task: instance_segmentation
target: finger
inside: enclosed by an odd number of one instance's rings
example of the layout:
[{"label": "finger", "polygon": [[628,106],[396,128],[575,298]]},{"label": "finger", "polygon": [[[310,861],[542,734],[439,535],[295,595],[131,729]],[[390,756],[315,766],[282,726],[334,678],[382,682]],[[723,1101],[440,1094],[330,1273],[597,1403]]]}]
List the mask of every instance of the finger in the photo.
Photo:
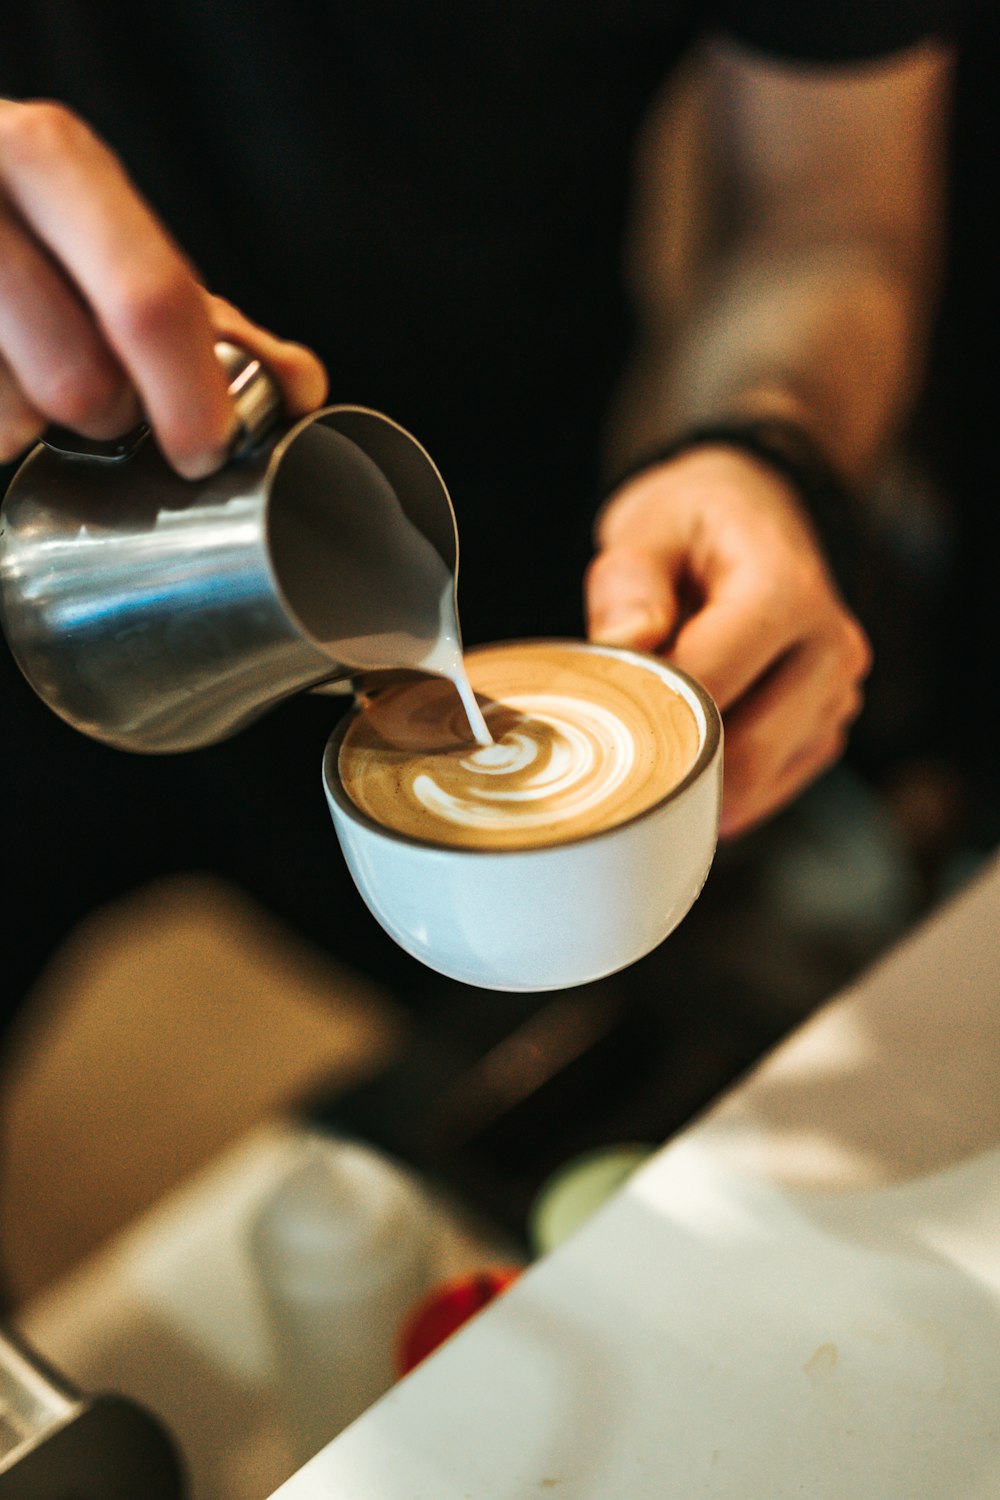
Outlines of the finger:
[{"label": "finger", "polygon": [[209,314],[216,337],[228,339],[258,355],[281,388],[288,417],[296,417],[313,411],[326,400],[328,387],[327,374],[320,360],[304,345],[283,340],[256,324],[223,298],[205,292]]},{"label": "finger", "polygon": [[830,715],[859,700],[867,657],[855,652],[846,635],[832,628],[827,633],[814,635],[791,652],[727,713],[727,731],[732,735],[740,734],[772,751],[772,758],[784,760],[798,745],[812,738]]},{"label": "finger", "polygon": [[598,553],[589,566],[585,580],[585,601],[588,635],[593,640],[647,650],[662,646],[673,632],[679,609],[678,593],[668,559],[661,554],[638,548],[620,546],[606,549]]},{"label": "finger", "polygon": [[863,707],[863,698],[859,688],[850,688],[827,700],[820,711],[796,724],[794,737],[781,737],[766,714],[749,721],[744,720],[726,728],[726,800],[730,810],[759,802],[761,806],[778,804],[772,789],[783,783],[799,762],[812,758],[814,746],[845,736]]},{"label": "finger", "polygon": [[0,463],[6,463],[17,458],[29,445],[36,441],[47,424],[45,418],[29,403],[7,365],[0,358]]},{"label": "finger", "polygon": [[80,121],[60,105],[40,104],[6,109],[0,115],[4,185],[15,206],[75,286],[108,344],[137,390],[143,408],[168,459],[187,477],[200,477],[223,462],[236,424],[222,369],[213,353],[213,334],[203,296],[186,261],[135,190],[113,153]]},{"label": "finger", "polygon": [[842,757],[847,744],[848,730],[847,726],[829,733],[800,750],[768,785],[764,796],[758,787],[756,795],[724,797],[720,826],[720,838],[729,839],[742,835],[764,822],[788,804]]},{"label": "finger", "polygon": [[767,598],[755,577],[748,573],[725,576],[706,596],[703,605],[683,622],[671,647],[671,660],[705,685],[723,711],[740,700],[763,676],[800,643],[806,624],[776,592]]},{"label": "finger", "polygon": [[134,392],[76,293],[19,219],[0,204],[0,345],[13,379],[34,410],[48,420],[95,438],[112,438],[136,423],[139,413]]},{"label": "finger", "polygon": [[723,821],[727,831],[736,831],[778,809],[790,795],[819,771],[818,746],[838,746],[831,754],[840,754],[848,729],[863,706],[863,694],[853,665],[827,643],[796,652],[759,689],[742,700],[726,719],[725,782]]}]

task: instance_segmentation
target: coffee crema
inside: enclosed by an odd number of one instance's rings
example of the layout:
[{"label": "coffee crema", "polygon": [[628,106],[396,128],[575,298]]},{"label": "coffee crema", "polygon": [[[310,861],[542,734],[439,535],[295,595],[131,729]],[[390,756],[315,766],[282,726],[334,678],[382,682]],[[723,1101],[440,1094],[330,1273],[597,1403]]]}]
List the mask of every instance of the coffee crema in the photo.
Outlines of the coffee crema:
[{"label": "coffee crema", "polygon": [[404,835],[446,846],[491,849],[518,849],[558,844],[617,825],[657,803],[685,778],[697,758],[701,740],[698,720],[690,704],[654,668],[609,650],[557,642],[527,642],[481,648],[467,654],[466,666],[495,743],[485,746],[454,744],[468,729],[452,685],[432,678],[388,687],[349,725],[339,750],[339,780],[352,801],[373,820]]}]

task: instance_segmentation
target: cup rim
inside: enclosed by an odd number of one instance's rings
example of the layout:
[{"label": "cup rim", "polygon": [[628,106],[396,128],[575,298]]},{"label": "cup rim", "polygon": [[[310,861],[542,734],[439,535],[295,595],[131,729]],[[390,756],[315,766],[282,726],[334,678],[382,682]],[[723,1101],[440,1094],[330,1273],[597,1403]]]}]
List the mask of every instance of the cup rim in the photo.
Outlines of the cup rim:
[{"label": "cup rim", "polygon": [[705,737],[691,766],[683,778],[653,803],[610,826],[575,835],[551,844],[500,848],[454,845],[403,833],[375,820],[350,798],[336,774],[330,775],[331,766],[336,770],[341,744],[350,724],[363,710],[357,702],[342,715],[325,745],[322,766],[324,788],[347,818],[364,829],[409,847],[431,850],[443,855],[501,858],[551,855],[568,848],[613,836],[681,797],[712,765],[721,746],[723,730],[720,709],[700,681],[668,660],[639,649],[568,637],[526,637],[486,643],[469,648],[468,655],[478,650],[512,646],[558,646],[617,657],[655,671],[661,676],[680,681],[699,705],[705,721]]}]

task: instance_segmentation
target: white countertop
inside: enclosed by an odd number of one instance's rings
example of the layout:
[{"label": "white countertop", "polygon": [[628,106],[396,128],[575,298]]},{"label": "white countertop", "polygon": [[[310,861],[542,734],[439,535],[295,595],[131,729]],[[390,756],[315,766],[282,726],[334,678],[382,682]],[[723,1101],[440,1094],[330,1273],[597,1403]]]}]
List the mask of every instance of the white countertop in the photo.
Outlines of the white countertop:
[{"label": "white countertop", "polygon": [[[781,1500],[997,1500],[1000,1482],[1000,861],[994,861],[962,894],[797,1033],[697,1124],[657,1154],[603,1209],[274,1493],[282,1500],[519,1500],[550,1493],[560,1500]],[[232,1275],[240,1225],[282,1156],[281,1139],[263,1136],[179,1194],[88,1270],[29,1311],[24,1327],[42,1352],[88,1388],[107,1370],[123,1371],[119,1386],[148,1399],[151,1376],[128,1354],[153,1326],[183,1353],[159,1380],[172,1422],[229,1455],[194,1500],[260,1500],[266,1473],[266,1397],[253,1306]],[[196,1377],[201,1366],[227,1371],[239,1420],[224,1434]]]},{"label": "white countertop", "polygon": [[1000,865],[994,863],[965,893],[777,1052],[739,1091],[657,1156],[600,1212],[284,1485],[279,1500],[516,1500],[551,1492],[561,1500],[692,1500],[776,1500],[783,1496],[873,1500],[997,1500],[1000,1484]]}]

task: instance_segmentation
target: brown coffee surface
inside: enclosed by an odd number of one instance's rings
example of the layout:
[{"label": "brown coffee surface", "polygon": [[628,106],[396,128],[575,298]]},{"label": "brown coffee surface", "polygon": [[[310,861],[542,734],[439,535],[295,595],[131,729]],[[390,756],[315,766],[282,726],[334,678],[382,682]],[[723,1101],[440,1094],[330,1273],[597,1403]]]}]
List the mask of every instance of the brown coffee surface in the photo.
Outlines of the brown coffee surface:
[{"label": "brown coffee surface", "polygon": [[348,796],[372,819],[405,835],[447,846],[504,849],[554,845],[618,824],[655,804],[681,782],[697,758],[700,742],[699,724],[689,703],[654,670],[632,659],[567,643],[526,643],[479,648],[466,656],[468,673],[494,738],[494,745],[455,747],[455,736],[469,733],[452,685],[435,679],[391,686],[349,725],[339,752],[339,776]]}]

